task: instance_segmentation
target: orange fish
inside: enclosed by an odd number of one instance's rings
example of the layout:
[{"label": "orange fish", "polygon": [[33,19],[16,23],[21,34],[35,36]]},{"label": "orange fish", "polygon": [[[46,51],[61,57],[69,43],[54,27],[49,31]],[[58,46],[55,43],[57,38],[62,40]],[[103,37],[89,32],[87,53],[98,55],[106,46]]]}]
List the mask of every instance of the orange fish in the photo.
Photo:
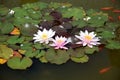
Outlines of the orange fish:
[{"label": "orange fish", "polygon": [[111,67],[107,67],[100,70],[99,73],[101,74],[105,73],[111,69],[113,67],[109,66]]},{"label": "orange fish", "polygon": [[113,10],[112,12],[116,13],[120,13],[120,10],[118,9]]},{"label": "orange fish", "polygon": [[112,7],[105,7],[101,8],[101,10],[112,10],[114,8]]}]

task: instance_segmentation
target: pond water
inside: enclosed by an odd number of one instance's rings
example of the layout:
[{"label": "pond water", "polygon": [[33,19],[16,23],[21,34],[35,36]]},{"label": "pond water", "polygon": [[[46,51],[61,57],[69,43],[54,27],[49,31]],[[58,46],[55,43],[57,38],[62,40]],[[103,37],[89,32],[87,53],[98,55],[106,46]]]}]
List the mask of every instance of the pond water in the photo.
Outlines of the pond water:
[{"label": "pond water", "polygon": [[[110,50],[104,49],[97,53],[90,55],[89,63],[79,64],[69,61],[66,63],[62,65],[56,65],[47,63],[47,64],[40,63],[38,60],[34,60],[33,63],[32,67],[31,67],[26,70],[13,70],[7,67],[5,63],[5,65],[0,65],[0,80],[120,80],[120,50]],[[53,1],[58,2],[67,2],[71,3],[75,6],[81,6],[85,8],[85,9],[89,9],[91,8],[95,9],[99,9],[103,7],[115,7],[116,9],[120,9],[120,0],[41,0],[39,1],[49,2]],[[3,4],[8,7],[20,6],[21,4],[25,4],[25,3],[38,1],[40,0],[0,0],[0,5]],[[118,18],[116,17],[120,15],[120,13],[113,13],[109,11],[104,11],[110,14],[109,15],[114,17],[117,21]],[[101,70],[103,70],[103,73],[100,73]],[[109,70],[106,70],[107,69]]]}]

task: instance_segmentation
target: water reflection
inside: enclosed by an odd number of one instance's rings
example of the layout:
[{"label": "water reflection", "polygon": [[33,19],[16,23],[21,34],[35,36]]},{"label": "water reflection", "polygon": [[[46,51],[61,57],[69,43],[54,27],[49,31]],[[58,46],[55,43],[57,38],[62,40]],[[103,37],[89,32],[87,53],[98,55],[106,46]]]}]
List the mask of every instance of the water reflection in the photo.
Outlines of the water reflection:
[{"label": "water reflection", "polygon": [[[120,72],[120,62],[119,64],[120,58],[120,50],[107,50],[105,49],[100,52],[93,55],[90,55],[90,59],[88,63],[82,64],[80,64],[74,63],[70,61],[65,64],[57,66],[58,65],[50,64],[45,64],[41,63],[37,60],[34,60],[34,64],[29,68],[26,70],[13,70],[9,68],[5,65],[0,65],[0,80],[38,80],[59,80],[120,80],[120,76],[119,78]],[[73,4],[75,6],[82,6],[86,9],[90,9],[91,8],[95,9],[99,9],[102,7],[110,6],[114,6],[114,7],[119,9],[120,8],[119,3],[120,5],[120,1],[118,0],[117,1],[116,3],[111,2],[111,0],[41,0],[40,1],[49,2],[53,1],[60,2],[69,2]],[[32,2],[39,1],[39,0],[0,0],[0,3],[3,4],[8,7],[19,6],[22,4],[29,2],[27,1]],[[102,74],[99,73],[99,72],[102,68],[109,67],[107,66],[111,66],[111,69],[108,71]],[[115,17],[119,15],[111,12],[107,12],[111,15]],[[12,5],[9,5],[10,4]]]}]

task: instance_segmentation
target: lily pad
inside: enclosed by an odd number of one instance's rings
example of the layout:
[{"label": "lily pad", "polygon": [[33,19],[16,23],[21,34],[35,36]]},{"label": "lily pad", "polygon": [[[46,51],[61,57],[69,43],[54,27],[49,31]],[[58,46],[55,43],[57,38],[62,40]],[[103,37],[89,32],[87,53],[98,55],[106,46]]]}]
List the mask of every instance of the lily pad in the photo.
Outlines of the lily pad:
[{"label": "lily pad", "polygon": [[45,57],[46,57],[47,60],[51,63],[58,64],[59,65],[65,63],[69,60],[69,54],[66,54],[68,53],[64,50],[59,50],[56,52],[53,51],[52,53],[47,52]]},{"label": "lily pad", "polygon": [[85,47],[85,53],[88,54],[92,54],[96,51],[99,51],[98,47],[88,48],[90,47]]},{"label": "lily pad", "polygon": [[17,57],[12,57],[12,58],[8,60],[7,64],[10,68],[15,69],[25,69],[31,66],[32,64],[32,60],[30,58],[26,57],[21,58]]},{"label": "lily pad", "polygon": [[104,30],[104,32],[103,30],[101,34],[100,32],[100,36],[103,38],[109,40],[107,39],[115,38],[114,32],[112,31]]},{"label": "lily pad", "polygon": [[9,37],[9,39],[7,41],[8,44],[12,44],[21,43],[24,41],[24,37],[14,36],[13,36]]},{"label": "lily pad", "polygon": [[0,57],[4,59],[9,59],[13,54],[13,50],[10,48],[9,48],[5,45],[0,45]]},{"label": "lily pad", "polygon": [[8,34],[9,33],[14,29],[14,25],[11,23],[5,23],[1,25],[1,32],[4,34]]},{"label": "lily pad", "polygon": [[120,42],[119,41],[109,40],[108,41],[108,42],[105,47],[107,47],[109,49],[120,49]]},{"label": "lily pad", "polygon": [[69,8],[67,11],[63,12],[63,17],[67,17],[68,18],[72,17],[76,19],[82,19],[86,14],[83,9],[84,8]]},{"label": "lily pad", "polygon": [[83,55],[85,56],[79,58],[73,57],[71,57],[71,60],[77,63],[83,63],[88,62],[89,58],[87,55]]}]

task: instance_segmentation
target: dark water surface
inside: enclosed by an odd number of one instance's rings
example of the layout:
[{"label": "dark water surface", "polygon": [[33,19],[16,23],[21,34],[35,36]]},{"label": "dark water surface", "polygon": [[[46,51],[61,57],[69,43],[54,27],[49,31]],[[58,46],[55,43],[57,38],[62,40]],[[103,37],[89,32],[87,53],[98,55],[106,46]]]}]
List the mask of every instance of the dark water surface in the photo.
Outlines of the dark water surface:
[{"label": "dark water surface", "polygon": [[[37,60],[34,60],[33,63],[32,67],[31,67],[26,70],[13,70],[9,68],[5,65],[0,65],[0,80],[120,80],[120,50],[109,50],[105,49],[96,54],[90,55],[89,63],[79,64],[69,61],[66,63],[62,65],[46,64],[41,63]],[[92,8],[95,9],[99,9],[103,7],[112,7],[110,6],[117,8],[115,9],[120,9],[120,0],[116,0],[116,2],[115,3],[110,0],[41,0],[39,1],[49,2],[53,1],[58,2],[67,2],[71,3],[75,6],[81,6],[85,8],[83,9],[88,9]],[[38,1],[40,0],[0,0],[0,5],[3,4],[8,7],[20,6],[22,4],[30,2]],[[106,72],[102,74],[99,73],[100,70],[107,67],[111,67],[111,69]],[[117,19],[117,16],[120,15],[119,13],[117,14],[110,12],[108,12],[110,16],[112,16]]]}]

